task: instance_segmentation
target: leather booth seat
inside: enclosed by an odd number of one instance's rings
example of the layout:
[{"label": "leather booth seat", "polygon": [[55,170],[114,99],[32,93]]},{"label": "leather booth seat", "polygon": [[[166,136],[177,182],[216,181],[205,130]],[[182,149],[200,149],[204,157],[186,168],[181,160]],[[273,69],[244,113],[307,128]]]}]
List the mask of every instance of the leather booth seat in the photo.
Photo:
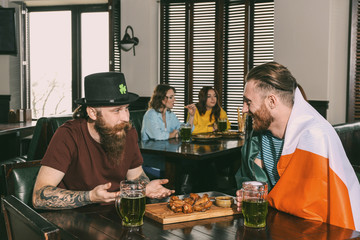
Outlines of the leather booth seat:
[{"label": "leather booth seat", "polygon": [[131,110],[130,113],[130,121],[136,130],[138,134],[138,139],[140,142],[141,138],[141,133],[142,123],[144,115],[146,112],[146,110]]},{"label": "leather booth seat", "polygon": [[334,128],[339,136],[342,143],[345,151],[350,162],[351,163],[360,182],[360,122],[356,122],[354,123],[347,123],[334,125]]},{"label": "leather booth seat", "polygon": [[354,123],[346,123],[342,124],[334,125],[334,128],[339,136],[344,148],[347,155],[352,165],[360,166],[360,122],[356,122]]},{"label": "leather booth seat", "polygon": [[46,151],[51,139],[58,127],[65,123],[67,121],[72,119],[72,115],[63,115],[61,116],[42,117],[38,119],[34,132],[34,133],[29,146],[29,150],[26,159],[27,161],[31,161],[37,159],[42,159]]},{"label": "leather booth seat", "polygon": [[5,183],[5,196],[13,195],[29,206],[32,206],[32,194],[37,175],[41,165],[41,160],[36,160],[32,161],[2,165],[2,170],[5,177],[1,180]]},{"label": "leather booth seat", "polygon": [[[0,165],[1,168],[6,165],[13,164],[21,162],[37,160],[38,159],[42,159],[45,153],[49,143],[51,139],[57,128],[67,121],[73,118],[71,115],[62,115],[62,116],[40,117],[37,121],[32,137],[30,141],[29,148],[28,152],[26,156],[22,156],[6,160],[1,162]],[[0,185],[0,195],[6,195],[6,189],[5,182],[1,180]],[[0,170],[0,179],[4,179],[4,172]]]},{"label": "leather booth seat", "polygon": [[[160,161],[157,157],[154,161],[154,157],[150,155],[146,154],[142,154],[144,163],[143,162],[143,167],[144,171],[146,174],[150,179],[151,180],[163,177],[163,170],[161,170],[162,167],[157,166],[158,164],[162,165],[161,160]],[[143,117],[147,110],[131,110],[130,113],[130,121],[136,130],[138,134],[138,141],[141,141],[141,132]]]}]

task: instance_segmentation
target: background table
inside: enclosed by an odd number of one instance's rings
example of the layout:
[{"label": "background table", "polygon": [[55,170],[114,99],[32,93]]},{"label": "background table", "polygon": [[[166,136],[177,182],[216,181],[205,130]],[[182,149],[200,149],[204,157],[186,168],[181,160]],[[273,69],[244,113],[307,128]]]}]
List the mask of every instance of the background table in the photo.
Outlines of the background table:
[{"label": "background table", "polygon": [[200,142],[198,141],[192,141],[189,143],[182,143],[180,139],[172,139],[160,141],[150,140],[144,141],[140,141],[139,146],[142,153],[146,153],[160,155],[170,157],[180,158],[184,160],[203,160],[215,157],[221,157],[227,154],[234,153],[239,153],[244,143],[244,140],[239,138],[233,139],[227,139],[222,138],[217,140]]},{"label": "background table", "polygon": [[[244,143],[244,139],[237,138],[235,139],[220,139],[213,141],[202,142],[194,141],[187,143],[182,143],[180,139],[172,139],[160,141],[151,140],[138,142],[140,149],[143,154],[149,154],[160,159],[159,161],[165,161],[165,178],[169,179],[168,187],[176,190],[177,193],[182,193],[183,189],[183,179],[182,179],[184,171],[191,169],[194,175],[203,174],[210,169],[209,166],[212,164],[218,164],[218,171],[221,166],[228,166],[230,172],[226,172],[228,178],[233,178],[240,162],[240,157],[241,149]],[[214,191],[211,181],[218,180],[215,184],[220,185],[220,178],[216,179],[217,176],[213,176],[215,173],[209,174],[204,181],[208,181],[210,186]],[[210,190],[208,186],[201,186],[195,190],[197,192]],[[234,180],[231,180],[231,185],[235,185]],[[222,185],[230,185],[227,183],[223,183]]]},{"label": "background table", "polygon": [[0,150],[1,152],[0,161],[8,159],[14,157],[20,156],[24,154],[23,151],[21,142],[23,138],[28,136],[32,134],[34,129],[36,125],[36,120],[31,122],[11,123],[0,123]]}]

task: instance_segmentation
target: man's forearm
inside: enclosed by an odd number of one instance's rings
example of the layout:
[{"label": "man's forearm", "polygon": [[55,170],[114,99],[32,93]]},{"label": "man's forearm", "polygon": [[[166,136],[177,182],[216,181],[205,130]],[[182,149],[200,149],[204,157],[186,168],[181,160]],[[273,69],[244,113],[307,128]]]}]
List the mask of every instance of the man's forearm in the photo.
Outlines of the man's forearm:
[{"label": "man's forearm", "polygon": [[142,183],[146,186],[150,181],[150,180],[146,174],[144,174],[146,173],[142,171],[142,172],[137,178],[133,179],[128,179],[134,181],[138,181]]},{"label": "man's forearm", "polygon": [[34,207],[38,209],[70,209],[80,207],[92,203],[90,200],[90,196],[89,191],[75,191],[67,190],[52,186],[45,186],[35,192],[35,196]]}]

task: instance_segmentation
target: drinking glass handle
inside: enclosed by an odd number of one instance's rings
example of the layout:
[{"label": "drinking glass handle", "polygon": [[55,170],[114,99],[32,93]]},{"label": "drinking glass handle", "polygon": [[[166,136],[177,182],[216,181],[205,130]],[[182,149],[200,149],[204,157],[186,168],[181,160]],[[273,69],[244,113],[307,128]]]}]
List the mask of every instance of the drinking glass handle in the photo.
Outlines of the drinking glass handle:
[{"label": "drinking glass handle", "polygon": [[120,213],[120,208],[121,198],[121,194],[119,194],[119,195],[115,197],[115,201],[114,204],[115,202],[115,207],[119,215]]},{"label": "drinking glass handle", "polygon": [[239,189],[241,190],[239,191],[241,200],[243,200],[244,194],[244,190],[243,189]]},{"label": "drinking glass handle", "polygon": [[117,197],[116,195],[115,201],[120,201],[122,197],[121,198],[121,194],[120,193]]},{"label": "drinking glass handle", "polygon": [[240,207],[242,207],[242,202],[244,198],[244,189],[240,189],[239,191],[240,195],[239,198],[240,196]]}]

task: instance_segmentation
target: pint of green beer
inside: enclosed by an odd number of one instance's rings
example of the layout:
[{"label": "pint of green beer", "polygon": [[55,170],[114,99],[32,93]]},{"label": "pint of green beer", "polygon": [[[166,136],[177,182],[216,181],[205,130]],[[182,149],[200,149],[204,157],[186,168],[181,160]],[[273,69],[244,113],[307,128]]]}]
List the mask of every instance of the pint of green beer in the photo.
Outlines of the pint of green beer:
[{"label": "pint of green beer", "polygon": [[126,180],[120,182],[120,195],[116,198],[115,205],[118,215],[122,218],[122,222],[123,226],[131,227],[143,225],[143,218],[145,211],[145,205],[146,201],[145,192],[145,186],[139,182],[135,182]]},{"label": "pint of green beer", "polygon": [[268,210],[268,202],[265,200],[254,199],[256,200],[246,199],[248,200],[243,200],[242,205],[242,210],[244,218],[244,222],[245,226],[257,228],[265,227],[266,225],[266,218]]},{"label": "pint of green beer", "polygon": [[221,119],[218,119],[217,126],[218,124],[218,129],[221,133],[222,132],[226,131],[227,127],[227,119],[225,118]]},{"label": "pint of green beer", "polygon": [[244,225],[247,227],[258,228],[262,228],[266,226],[266,219],[268,211],[268,206],[267,195],[268,191],[267,184],[263,182],[253,181],[249,181],[247,182],[243,182],[242,188],[240,191],[240,195],[242,198],[242,211],[244,218]]},{"label": "pint of green beer", "polygon": [[191,125],[187,123],[186,124],[182,124],[180,128],[180,135],[182,142],[190,142],[191,140]]}]

